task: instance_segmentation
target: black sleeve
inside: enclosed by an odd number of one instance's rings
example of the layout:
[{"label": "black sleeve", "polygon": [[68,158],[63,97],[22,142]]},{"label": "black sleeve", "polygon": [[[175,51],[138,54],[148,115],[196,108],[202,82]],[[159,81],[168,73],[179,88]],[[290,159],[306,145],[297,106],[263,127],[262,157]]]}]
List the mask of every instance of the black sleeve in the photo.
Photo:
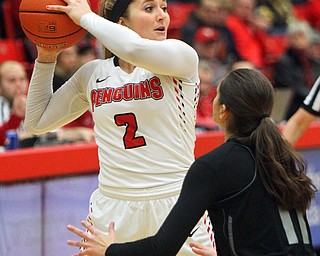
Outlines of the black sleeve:
[{"label": "black sleeve", "polygon": [[180,195],[177,202],[162,225],[157,233],[153,236],[133,242],[111,245],[107,250],[105,256],[122,255],[131,256],[170,256],[176,255],[190,233],[206,210],[211,209],[218,201],[236,193],[244,188],[251,182],[255,172],[255,162],[248,148],[241,146],[237,143],[223,143],[225,144],[198,159],[193,163],[188,172],[184,181]]},{"label": "black sleeve", "polygon": [[204,213],[214,199],[214,189],[218,187],[218,184],[215,184],[214,171],[206,165],[197,161],[190,167],[190,168],[183,184],[180,196],[176,204],[157,233],[153,236],[133,242],[111,245],[107,250],[105,254],[107,256],[121,255],[134,256],[139,255],[156,256],[154,255],[165,256],[176,255],[192,230]]}]

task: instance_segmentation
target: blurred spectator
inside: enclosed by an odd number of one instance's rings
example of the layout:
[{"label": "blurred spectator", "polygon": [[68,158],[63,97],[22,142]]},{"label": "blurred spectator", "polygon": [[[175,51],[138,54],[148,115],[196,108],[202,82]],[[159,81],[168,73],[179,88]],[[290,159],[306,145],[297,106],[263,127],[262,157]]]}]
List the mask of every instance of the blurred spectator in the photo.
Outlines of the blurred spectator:
[{"label": "blurred spectator", "polygon": [[21,147],[27,147],[54,144],[61,144],[73,142],[95,142],[95,137],[93,131],[93,120],[90,112],[86,113],[78,119],[62,128],[51,133],[49,133],[39,137],[24,132],[23,122],[25,115],[27,91],[29,82],[25,68],[21,63],[14,61],[7,61],[0,64],[0,146],[4,146],[6,139],[6,132],[10,130],[16,130],[19,137]]},{"label": "blurred spectator", "polygon": [[231,32],[235,42],[235,46],[238,53],[241,59],[247,60],[251,62],[258,68],[264,67],[264,42],[266,35],[265,31],[270,27],[270,22],[259,17],[255,15],[255,8],[256,4],[255,0],[234,0],[232,12],[229,16],[226,21],[226,26]]},{"label": "blurred spectator", "polygon": [[199,66],[199,72],[200,84],[199,101],[197,109],[197,117],[196,128],[197,132],[217,129],[217,126],[213,120],[212,116],[213,110],[213,100],[216,95],[216,86],[213,82],[214,72],[210,64],[207,60],[200,59]]},{"label": "blurred spectator", "polygon": [[312,31],[307,22],[296,21],[289,24],[288,29],[288,49],[275,65],[274,72],[274,79],[275,87],[279,87],[292,88],[294,95],[286,115],[285,120],[288,120],[297,110],[302,103],[316,79],[320,73],[320,67],[319,62],[315,61],[310,55],[311,39]]},{"label": "blurred spectator", "polygon": [[0,64],[0,144],[2,147],[5,143],[6,137],[6,132],[10,130],[15,130],[19,133],[23,132],[23,125],[22,125],[25,113],[26,103],[26,95],[28,87],[28,82],[27,73],[24,67],[21,63],[14,61],[6,61]]},{"label": "blurred spectator", "polygon": [[316,29],[320,31],[320,18],[319,20],[320,14],[320,1],[318,0],[302,0],[298,1],[292,1],[293,3],[293,9],[295,16],[299,19],[306,20],[309,24],[309,25]]},{"label": "blurred spectator", "polygon": [[315,62],[320,62],[320,34],[317,30],[313,30],[311,37],[311,44],[310,51],[311,59],[312,57]]},{"label": "blurred spectator", "polygon": [[260,32],[260,37],[263,47],[263,51],[264,65],[263,70],[259,69],[273,82],[272,69],[274,65],[284,53],[287,47],[287,31],[288,25],[296,19],[294,15],[293,9],[290,0],[256,0],[255,14],[253,19],[255,24],[261,30],[265,33]]},{"label": "blurred spectator", "polygon": [[269,20],[271,24],[267,32],[271,34],[285,34],[287,29],[288,24],[294,19],[293,14],[291,2],[288,0],[257,0],[257,5],[255,9],[255,10],[258,15],[258,16],[263,17],[267,20]]},{"label": "blurred spectator", "polygon": [[220,37],[223,42],[224,49],[221,49],[222,53],[227,56],[223,57],[230,62],[237,58],[238,54],[236,50],[234,40],[231,33],[225,25],[225,21],[226,11],[229,5],[227,3],[230,1],[214,0],[200,0],[198,7],[194,11],[190,13],[186,23],[181,27],[181,39],[186,42],[190,45],[194,46],[195,40],[195,34],[198,28],[205,26],[211,27],[215,29],[220,33]]},{"label": "blurred spectator", "polygon": [[56,65],[55,72],[53,80],[53,91],[55,91],[71,77],[79,67],[78,58],[77,46],[75,45],[65,49],[59,54]]},{"label": "blurred spectator", "polygon": [[76,71],[79,67],[88,62],[97,58],[97,53],[95,47],[88,41],[84,39],[80,41],[76,44],[70,47],[63,50],[59,55],[57,61],[53,82],[53,90],[54,92],[62,86]]},{"label": "blurred spectator", "polygon": [[77,46],[77,51],[79,62],[79,66],[81,66],[86,63],[97,58],[97,53],[95,48],[88,42],[81,43],[80,42]]},{"label": "blurred spectator", "polygon": [[195,34],[195,38],[194,47],[198,54],[201,59],[207,60],[210,64],[214,74],[214,83],[218,84],[221,78],[226,74],[227,70],[227,65],[223,62],[225,61],[220,59],[221,56],[219,54],[221,50],[221,45],[223,44],[220,38],[219,32],[215,29],[211,27],[200,27]]}]

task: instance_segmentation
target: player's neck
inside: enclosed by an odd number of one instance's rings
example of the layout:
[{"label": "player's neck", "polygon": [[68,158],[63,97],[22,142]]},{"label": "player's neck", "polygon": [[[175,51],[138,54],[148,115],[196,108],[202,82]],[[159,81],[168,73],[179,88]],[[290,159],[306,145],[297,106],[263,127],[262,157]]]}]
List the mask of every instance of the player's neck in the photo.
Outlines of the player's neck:
[{"label": "player's neck", "polygon": [[122,70],[129,74],[132,73],[135,68],[135,66],[129,63],[124,61],[124,60],[119,59],[118,62],[119,60],[119,65]]}]

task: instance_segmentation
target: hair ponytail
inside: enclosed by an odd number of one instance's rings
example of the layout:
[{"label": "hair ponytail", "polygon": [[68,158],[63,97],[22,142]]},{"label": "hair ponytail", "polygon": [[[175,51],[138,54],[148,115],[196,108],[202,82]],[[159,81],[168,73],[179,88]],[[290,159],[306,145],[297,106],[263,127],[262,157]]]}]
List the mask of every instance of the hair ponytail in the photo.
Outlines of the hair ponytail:
[{"label": "hair ponytail", "polygon": [[250,136],[251,145],[255,145],[255,152],[259,173],[262,181],[266,189],[276,200],[279,206],[286,209],[298,209],[304,211],[307,209],[314,195],[315,189],[310,178],[306,174],[306,163],[302,158],[283,137],[279,129],[270,118],[264,118],[258,126]]},{"label": "hair ponytail", "polygon": [[276,200],[279,206],[288,209],[296,208],[303,211],[307,209],[314,195],[316,189],[311,180],[306,174],[306,164],[303,160],[288,142],[283,137],[277,125],[268,117],[272,111],[274,94],[272,86],[270,82],[261,72],[250,69],[239,69],[232,72],[222,80],[219,87],[220,93],[220,103],[225,104],[230,114],[226,130],[240,141],[254,148],[259,172],[262,181],[266,189]]}]

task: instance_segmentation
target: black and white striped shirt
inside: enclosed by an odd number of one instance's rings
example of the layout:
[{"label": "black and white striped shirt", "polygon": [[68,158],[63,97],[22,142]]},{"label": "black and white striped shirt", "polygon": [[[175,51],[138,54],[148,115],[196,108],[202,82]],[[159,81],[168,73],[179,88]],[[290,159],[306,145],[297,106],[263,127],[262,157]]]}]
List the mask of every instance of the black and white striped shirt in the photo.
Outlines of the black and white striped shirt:
[{"label": "black and white striped shirt", "polygon": [[1,96],[0,97],[0,125],[4,124],[3,123],[8,121],[10,117],[11,109],[10,104],[8,100]]},{"label": "black and white striped shirt", "polygon": [[310,113],[317,116],[320,116],[320,76],[319,76],[309,93],[305,99],[302,105],[302,107]]}]

